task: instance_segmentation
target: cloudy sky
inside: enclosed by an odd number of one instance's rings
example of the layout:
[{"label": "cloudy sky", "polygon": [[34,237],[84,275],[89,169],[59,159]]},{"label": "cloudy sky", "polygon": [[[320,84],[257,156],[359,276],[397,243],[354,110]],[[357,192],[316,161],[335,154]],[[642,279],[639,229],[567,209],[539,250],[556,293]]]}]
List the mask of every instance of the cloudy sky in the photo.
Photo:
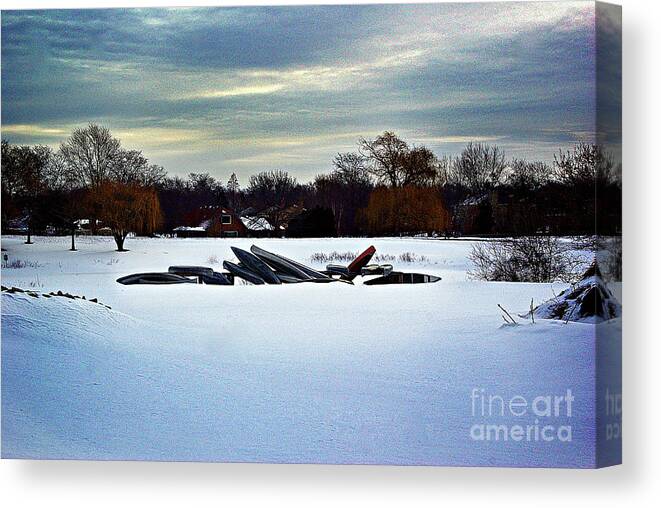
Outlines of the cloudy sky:
[{"label": "cloudy sky", "polygon": [[248,175],[263,169],[286,169],[303,181],[329,168],[334,153],[354,149],[358,138],[392,130],[414,144],[427,144],[439,155],[457,153],[469,139],[499,144],[508,156],[549,160],[554,152],[579,140],[591,140],[595,117],[595,51],[594,4],[590,2],[465,4],[94,10],[2,11],[2,137],[13,142],[59,145],[73,128],[94,122],[108,126],[126,147],[142,149],[147,157],[176,174],[207,171],[225,180],[234,170],[244,184]]}]

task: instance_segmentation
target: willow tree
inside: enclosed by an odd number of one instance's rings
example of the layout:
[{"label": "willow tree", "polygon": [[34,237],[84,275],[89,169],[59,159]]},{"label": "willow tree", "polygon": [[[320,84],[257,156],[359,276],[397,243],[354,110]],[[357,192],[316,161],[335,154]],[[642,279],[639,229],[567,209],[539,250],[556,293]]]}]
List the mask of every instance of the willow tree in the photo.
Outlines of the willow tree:
[{"label": "willow tree", "polygon": [[443,232],[449,229],[451,222],[451,218],[438,191],[434,188],[414,186],[396,187],[387,187],[383,186],[375,189],[370,196],[369,203],[364,213],[364,218],[369,234],[399,235],[404,234]]},{"label": "willow tree", "polygon": [[117,247],[117,251],[122,252],[126,251],[124,244],[126,238],[130,232],[146,232],[151,233],[157,228],[161,221],[161,212],[157,194],[154,188],[145,186],[135,183],[126,183],[107,181],[93,191],[93,200],[99,207],[99,217],[106,226],[110,228]]}]

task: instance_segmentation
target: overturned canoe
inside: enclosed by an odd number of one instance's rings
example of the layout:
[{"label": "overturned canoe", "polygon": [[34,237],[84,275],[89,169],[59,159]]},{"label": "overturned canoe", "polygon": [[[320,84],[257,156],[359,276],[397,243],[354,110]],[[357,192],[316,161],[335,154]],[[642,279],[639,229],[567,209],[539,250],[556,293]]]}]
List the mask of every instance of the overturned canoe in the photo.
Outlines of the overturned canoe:
[{"label": "overturned canoe", "polygon": [[166,273],[163,272],[159,273],[143,273],[133,274],[118,278],[117,282],[124,285],[147,284],[153,284],[157,285],[162,284],[168,284],[197,283],[196,280],[184,276],[171,273]]},{"label": "overturned canoe", "polygon": [[198,282],[210,285],[233,285],[233,276],[229,273],[225,273],[215,272],[212,268],[201,266],[170,266],[167,272],[174,274],[189,277],[193,276],[198,278]]},{"label": "overturned canoe", "polygon": [[365,281],[363,285],[378,285],[401,284],[435,283],[441,280],[440,277],[431,275],[415,273],[392,272],[387,275],[373,279]]},{"label": "overturned canoe", "polygon": [[234,277],[231,273],[227,273],[217,272],[213,271],[211,275],[203,274],[199,276],[199,281],[205,284],[210,285],[234,285]]},{"label": "overturned canoe", "polygon": [[243,267],[256,274],[268,284],[281,284],[281,281],[273,270],[262,260],[253,254],[242,249],[231,247],[231,248]]},{"label": "overturned canoe", "polygon": [[171,273],[184,276],[201,276],[199,275],[213,276],[214,272],[212,268],[208,267],[200,266],[171,266],[168,268],[168,272]]},{"label": "overturned canoe", "polygon": [[261,285],[265,284],[265,280],[255,273],[243,266],[233,263],[229,261],[223,261],[223,267],[231,273],[234,277],[238,277],[251,283],[257,285]]},{"label": "overturned canoe", "polygon": [[292,276],[303,280],[310,279],[321,282],[332,281],[333,279],[327,275],[290,259],[284,257],[264,250],[254,245],[251,248],[251,252],[267,264],[277,272]]}]

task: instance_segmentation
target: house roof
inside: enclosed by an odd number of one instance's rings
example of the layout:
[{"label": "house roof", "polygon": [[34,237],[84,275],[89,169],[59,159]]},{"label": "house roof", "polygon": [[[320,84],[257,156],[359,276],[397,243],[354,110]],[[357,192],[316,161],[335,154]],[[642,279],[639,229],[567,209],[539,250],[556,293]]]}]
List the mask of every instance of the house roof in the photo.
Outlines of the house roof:
[{"label": "house roof", "polygon": [[244,226],[248,229],[254,231],[271,231],[275,228],[268,222],[268,220],[262,217],[246,216],[241,216],[240,219]]}]

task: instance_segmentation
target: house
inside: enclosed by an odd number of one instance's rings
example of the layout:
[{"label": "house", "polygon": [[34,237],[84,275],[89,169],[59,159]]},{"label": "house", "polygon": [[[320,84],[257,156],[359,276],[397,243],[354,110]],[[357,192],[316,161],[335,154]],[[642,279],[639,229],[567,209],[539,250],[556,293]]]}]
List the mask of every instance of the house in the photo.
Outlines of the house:
[{"label": "house", "polygon": [[[481,196],[468,198],[456,206],[454,220],[456,229],[464,235],[483,235],[488,234],[511,235],[525,234],[543,231],[536,231],[536,225],[540,223],[537,203],[521,197],[507,188],[496,188]],[[548,225],[553,223],[547,219],[543,222]]]},{"label": "house", "polygon": [[24,217],[16,218],[8,221],[6,227],[3,227],[2,234],[18,235],[22,235],[28,232],[29,217],[25,216]]},{"label": "house", "polygon": [[218,206],[204,206],[194,212],[187,222],[196,224],[192,226],[178,226],[172,231],[175,236],[183,238],[200,237],[234,237],[257,236],[270,236],[273,228],[266,218],[250,215],[241,216],[229,208]]},{"label": "house", "polygon": [[[112,230],[110,227],[104,226],[102,222],[98,220],[93,221],[87,218],[82,218],[74,221],[76,231],[76,235],[87,235],[112,236]],[[67,235],[70,231],[66,231]]]},{"label": "house", "polygon": [[491,228],[491,205],[488,194],[477,197],[469,197],[456,206],[453,221],[453,228],[461,234],[466,235],[482,234],[489,233]]},{"label": "house", "polygon": [[172,230],[173,236],[180,238],[192,238],[207,237],[207,232],[203,227],[195,226],[178,226]]}]

